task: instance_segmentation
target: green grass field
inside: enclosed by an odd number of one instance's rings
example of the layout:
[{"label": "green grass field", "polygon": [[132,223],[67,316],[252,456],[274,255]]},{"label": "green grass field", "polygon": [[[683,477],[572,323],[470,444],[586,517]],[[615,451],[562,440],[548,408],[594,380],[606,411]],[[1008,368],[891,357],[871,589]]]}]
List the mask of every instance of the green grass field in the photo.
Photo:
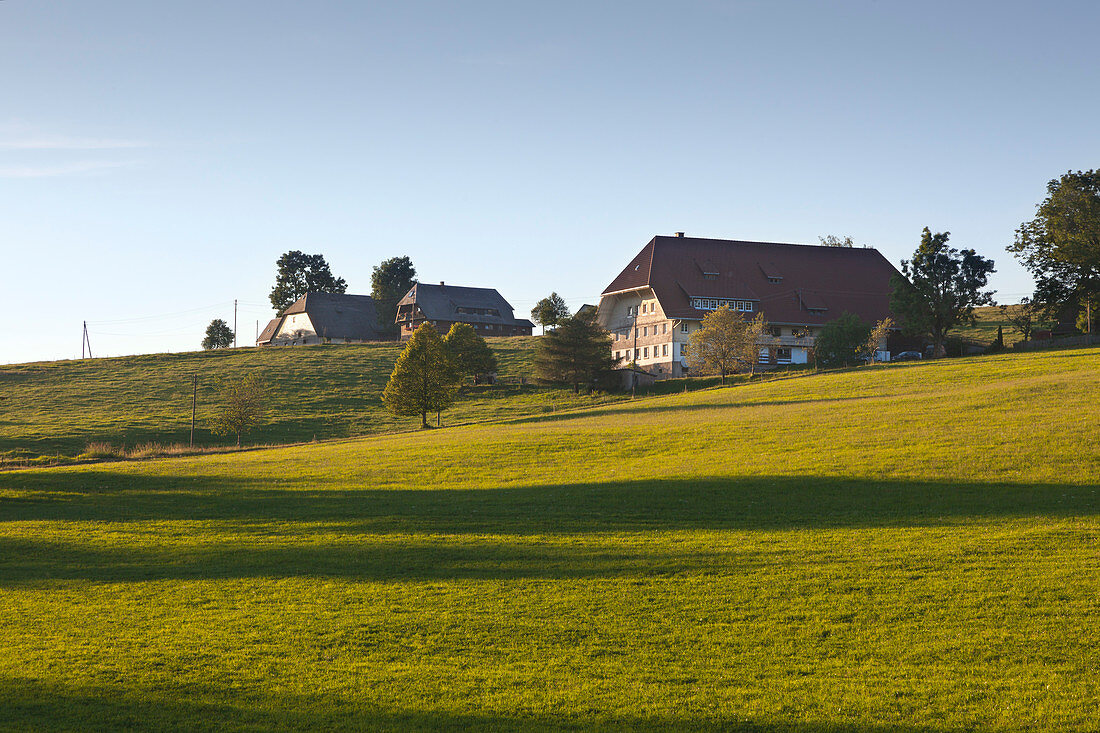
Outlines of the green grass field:
[{"label": "green grass field", "polygon": [[488,424],[220,455],[0,472],[0,727],[11,730],[530,729],[668,729],[830,731],[1096,730],[1100,711],[1100,426],[1097,421],[1099,349],[898,364],[653,398]]},{"label": "green grass field", "polygon": [[[246,438],[251,443],[287,443],[366,435],[419,428],[418,420],[392,416],[381,403],[381,394],[400,349],[399,344],[371,344],[159,354],[78,361],[41,362],[0,367],[0,453],[16,451],[18,456],[77,456],[90,444],[100,441],[131,448],[144,443],[188,443],[190,429],[192,389],[191,376],[197,374],[200,380],[196,442],[200,445],[230,445],[235,440],[211,435],[206,417],[218,401],[218,382],[223,378],[251,371],[261,372],[269,386],[269,408],[265,424]],[[513,383],[492,388],[470,387],[454,407],[442,416],[448,424],[475,422],[587,405],[612,398],[574,397],[569,391],[515,383],[518,377],[532,378],[535,337],[489,339],[500,364],[500,376]]]}]

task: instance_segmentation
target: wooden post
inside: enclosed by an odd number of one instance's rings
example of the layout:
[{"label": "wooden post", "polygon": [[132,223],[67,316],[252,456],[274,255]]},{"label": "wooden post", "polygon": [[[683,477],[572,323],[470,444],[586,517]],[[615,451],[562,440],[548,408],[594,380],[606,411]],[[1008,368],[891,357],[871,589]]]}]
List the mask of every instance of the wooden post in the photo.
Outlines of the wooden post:
[{"label": "wooden post", "polygon": [[197,389],[198,379],[196,373],[193,377],[193,397],[191,423],[189,446],[193,448],[196,417],[197,399]]}]

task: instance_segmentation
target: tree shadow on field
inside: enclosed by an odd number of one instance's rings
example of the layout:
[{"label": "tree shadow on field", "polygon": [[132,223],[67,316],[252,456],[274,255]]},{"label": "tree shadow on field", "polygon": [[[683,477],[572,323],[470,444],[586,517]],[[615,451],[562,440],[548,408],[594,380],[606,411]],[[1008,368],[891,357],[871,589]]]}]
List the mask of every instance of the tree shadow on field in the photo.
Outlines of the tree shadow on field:
[{"label": "tree shadow on field", "polygon": [[[425,709],[415,710],[386,708],[370,702],[368,689],[361,698],[334,694],[269,694],[174,683],[168,688],[150,689],[99,684],[60,684],[28,679],[0,679],[0,706],[4,711],[4,724],[18,730],[50,731],[89,730],[233,730],[296,731],[311,730],[496,731],[501,732],[605,730],[612,731],[644,731],[657,730],[816,733],[951,733],[962,728],[936,728],[924,726],[863,724],[815,719],[747,718],[712,712],[685,713],[675,716],[636,716],[618,711],[592,709],[562,710],[558,715],[522,713],[465,712]],[[440,689],[446,690],[446,680],[440,680]]]},{"label": "tree shadow on field", "polygon": [[[335,576],[371,580],[470,578],[574,578],[669,575],[677,573],[747,571],[776,560],[762,550],[704,550],[662,542],[623,542],[608,533],[648,534],[672,531],[734,531],[949,526],[984,519],[1028,517],[1094,517],[1100,514],[1100,486],[1084,485],[886,481],[851,478],[768,477],[696,480],[676,479],[598,483],[574,483],[498,489],[312,490],[301,480],[280,479],[279,490],[256,477],[157,476],[90,472],[43,472],[0,473],[0,586],[69,579],[134,581],[168,578]],[[5,522],[88,522],[105,524],[115,538],[107,545],[44,526],[33,535],[4,530]],[[157,533],[178,543],[158,544],[146,526],[125,527],[136,522],[160,522]],[[189,545],[192,533],[205,533],[214,541]]]},{"label": "tree shadow on field", "polygon": [[[755,401],[751,402],[731,402],[682,404],[673,402],[666,404],[654,404],[649,400],[604,407],[593,407],[580,410],[536,415],[508,420],[507,424],[522,424],[554,422],[620,415],[635,415],[641,417],[648,417],[665,414],[672,415],[699,412],[729,411],[750,408],[784,406],[825,403],[835,403],[873,399],[881,399],[883,395],[862,395],[849,397],[831,397],[825,396],[817,398]],[[737,390],[738,386],[731,386],[723,389]],[[702,394],[702,392],[695,392],[691,394]]]}]

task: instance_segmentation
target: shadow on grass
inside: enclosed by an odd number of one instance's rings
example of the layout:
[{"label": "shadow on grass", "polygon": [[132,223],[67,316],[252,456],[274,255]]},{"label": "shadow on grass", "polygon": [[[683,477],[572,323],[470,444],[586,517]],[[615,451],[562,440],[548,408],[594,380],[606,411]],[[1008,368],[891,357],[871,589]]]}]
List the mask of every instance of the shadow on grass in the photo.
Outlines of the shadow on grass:
[{"label": "shadow on grass", "polygon": [[576,731],[583,730],[640,731],[659,730],[812,733],[948,733],[953,729],[921,726],[860,724],[822,720],[745,719],[701,712],[676,716],[633,716],[617,711],[563,711],[560,715],[471,713],[442,710],[386,710],[363,699],[324,694],[263,696],[222,689],[207,689],[174,684],[170,690],[101,685],[53,684],[24,679],[0,680],[0,705],[4,710],[5,725],[17,730],[51,731],[70,730],[213,730],[284,731],[289,730],[512,731]]},{"label": "shadow on grass", "polygon": [[[158,528],[163,544],[141,529],[137,539],[123,526],[116,544],[106,546],[51,532],[0,535],[0,587],[57,579],[120,581],[178,578],[333,576],[370,580],[467,578],[583,578],[750,571],[778,559],[774,552],[670,548],[606,537],[607,533],[944,526],[984,519],[1027,517],[1093,517],[1100,514],[1100,486],[879,481],[863,479],[770,477],[696,481],[679,479],[468,490],[296,490],[292,484],[274,491],[261,479],[44,472],[0,475],[0,523],[22,521],[130,523],[138,521],[183,522]],[[191,533],[212,533],[213,542],[192,545]],[[193,526],[195,519],[214,526]]]},{"label": "shadow on grass", "polygon": [[[508,424],[542,423],[630,414],[649,416],[663,414],[679,414],[702,411],[725,411],[751,408],[823,403],[835,403],[873,399],[880,399],[882,395],[863,395],[851,397],[825,397],[806,399],[772,400],[747,402],[737,402],[699,403],[685,404],[665,401],[655,404],[644,397],[640,400],[618,403],[608,406],[597,406],[557,413],[549,413],[507,420]],[[720,389],[736,389],[735,385]]]}]

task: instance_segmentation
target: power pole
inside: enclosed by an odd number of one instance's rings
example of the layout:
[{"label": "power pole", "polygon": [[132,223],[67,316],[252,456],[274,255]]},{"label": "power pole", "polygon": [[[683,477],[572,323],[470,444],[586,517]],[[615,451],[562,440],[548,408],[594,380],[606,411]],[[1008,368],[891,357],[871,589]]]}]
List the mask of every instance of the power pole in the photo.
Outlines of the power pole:
[{"label": "power pole", "polygon": [[234,299],[234,326],[233,330],[234,336],[234,348],[237,348],[237,307],[238,303],[237,299]]},{"label": "power pole", "polygon": [[87,358],[92,358],[92,354],[90,345],[90,341],[86,321],[83,322],[82,347],[82,359],[85,359],[85,345],[87,348]]},{"label": "power pole", "polygon": [[256,320],[255,325],[255,342],[258,342],[258,335],[259,331],[258,326],[258,320]]},{"label": "power pole", "polygon": [[196,418],[197,396],[197,389],[198,379],[197,374],[194,374],[192,379],[193,383],[193,397],[191,423],[191,429],[190,434],[189,447],[193,447],[194,441],[194,434]]}]

